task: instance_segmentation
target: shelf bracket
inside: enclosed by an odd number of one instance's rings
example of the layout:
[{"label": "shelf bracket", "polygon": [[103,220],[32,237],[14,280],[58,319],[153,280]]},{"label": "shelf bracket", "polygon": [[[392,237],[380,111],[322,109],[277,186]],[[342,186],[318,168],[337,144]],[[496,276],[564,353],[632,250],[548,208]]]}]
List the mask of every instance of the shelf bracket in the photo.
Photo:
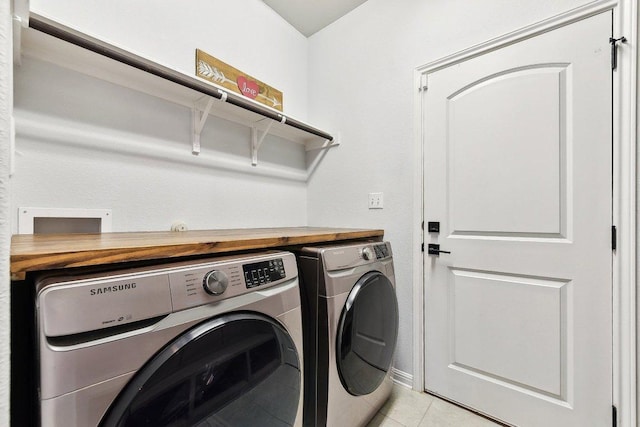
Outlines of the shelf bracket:
[{"label": "shelf bracket", "polygon": [[305,151],[310,152],[308,151],[324,150],[335,147],[340,145],[341,138],[339,133],[335,135],[333,140],[324,140],[312,143],[306,144]]},{"label": "shelf bracket", "polygon": [[[257,166],[257,157],[259,149],[272,126],[274,121],[270,120],[267,126],[261,135],[258,135],[259,131],[255,124],[251,127],[251,148],[252,162],[252,166]],[[283,117],[285,120],[287,119]]]},{"label": "shelf bracket", "polygon": [[214,101],[214,97],[210,97],[204,110],[201,114],[195,105],[192,110],[193,125],[192,142],[192,154],[197,155],[200,153],[201,149],[200,140],[201,132],[205,125]]},{"label": "shelf bracket", "polygon": [[306,149],[307,152],[317,151],[318,152],[314,155],[313,159],[307,169],[308,173],[308,177],[311,177],[330,148],[335,147],[340,145],[341,141],[341,135],[338,131],[334,136],[333,140],[324,140],[313,143],[307,144]]}]

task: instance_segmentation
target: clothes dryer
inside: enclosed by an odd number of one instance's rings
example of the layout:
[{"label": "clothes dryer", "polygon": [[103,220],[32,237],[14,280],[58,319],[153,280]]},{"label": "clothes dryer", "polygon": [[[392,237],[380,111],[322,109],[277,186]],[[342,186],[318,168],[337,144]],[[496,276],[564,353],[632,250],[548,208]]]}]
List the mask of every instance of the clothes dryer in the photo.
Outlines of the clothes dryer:
[{"label": "clothes dryer", "polygon": [[395,278],[391,248],[388,242],[368,242],[362,243],[303,248],[298,255],[302,291],[305,356],[305,373],[306,377],[304,419],[305,426],[325,426],[334,427],[366,425],[388,398],[392,387],[390,372],[397,338],[398,324],[398,309],[395,291]]},{"label": "clothes dryer", "polygon": [[39,355],[39,395],[42,426],[154,426],[302,426],[302,329],[297,267],[294,255],[285,251],[225,257],[101,273],[40,278],[37,282],[37,316]]}]

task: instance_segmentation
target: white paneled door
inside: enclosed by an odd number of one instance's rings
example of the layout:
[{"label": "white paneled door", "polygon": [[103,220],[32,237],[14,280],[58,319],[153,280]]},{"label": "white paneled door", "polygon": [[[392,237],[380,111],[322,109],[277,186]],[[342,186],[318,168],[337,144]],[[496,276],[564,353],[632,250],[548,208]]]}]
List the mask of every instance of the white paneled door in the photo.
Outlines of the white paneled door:
[{"label": "white paneled door", "polygon": [[[564,427],[611,426],[612,394],[612,78],[609,43],[612,15],[608,11],[428,73],[426,90],[423,95],[425,266],[425,389],[516,426]],[[428,255],[428,244],[438,244],[442,253]],[[429,222],[439,222],[439,231],[428,231]]]}]

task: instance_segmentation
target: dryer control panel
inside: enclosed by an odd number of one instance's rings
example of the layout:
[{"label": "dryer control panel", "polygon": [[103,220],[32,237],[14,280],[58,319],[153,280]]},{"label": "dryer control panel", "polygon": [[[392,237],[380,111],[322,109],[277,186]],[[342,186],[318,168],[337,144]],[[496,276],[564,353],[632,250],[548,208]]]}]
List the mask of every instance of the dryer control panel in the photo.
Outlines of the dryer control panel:
[{"label": "dryer control panel", "polygon": [[390,255],[390,250],[389,246],[385,243],[381,243],[383,244],[378,244],[374,245],[374,249],[376,257],[376,259],[381,259],[388,258]]},{"label": "dryer control panel", "polygon": [[319,250],[321,251],[324,262],[324,268],[328,271],[335,271],[350,268],[382,261],[383,260],[391,259],[392,255],[391,247],[389,242],[380,242],[378,243],[368,243],[344,245],[338,245],[330,247],[320,247]]}]

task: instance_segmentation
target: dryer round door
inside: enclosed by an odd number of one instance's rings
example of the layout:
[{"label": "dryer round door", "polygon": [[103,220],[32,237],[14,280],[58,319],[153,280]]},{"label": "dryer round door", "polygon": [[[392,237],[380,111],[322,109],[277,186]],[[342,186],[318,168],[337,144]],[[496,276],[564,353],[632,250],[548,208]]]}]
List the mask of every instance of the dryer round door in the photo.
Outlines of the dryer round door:
[{"label": "dryer round door", "polygon": [[358,280],[350,292],[340,317],[337,334],[336,351],[338,372],[344,388],[351,394],[356,396],[368,394],[376,390],[390,369],[397,338],[398,326],[398,309],[396,296],[393,286],[387,277],[378,271],[373,271],[367,273]]},{"label": "dryer round door", "polygon": [[234,313],[211,319],[189,330],[168,344],[140,369],[115,400],[99,426],[154,426],[205,426],[222,425],[245,426],[274,425],[293,425],[297,415],[301,392],[301,374],[298,354],[292,338],[277,322],[265,316],[252,313]]}]

